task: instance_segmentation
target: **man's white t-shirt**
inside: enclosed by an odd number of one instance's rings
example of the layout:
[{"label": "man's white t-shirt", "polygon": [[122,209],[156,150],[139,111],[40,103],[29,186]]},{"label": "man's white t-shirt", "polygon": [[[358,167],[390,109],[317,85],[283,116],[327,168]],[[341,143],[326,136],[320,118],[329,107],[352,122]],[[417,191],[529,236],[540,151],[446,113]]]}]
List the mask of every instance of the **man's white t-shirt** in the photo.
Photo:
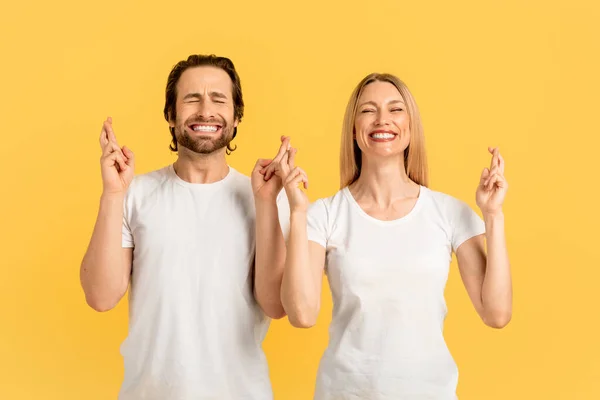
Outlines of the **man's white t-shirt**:
[{"label": "man's white t-shirt", "polygon": [[[255,254],[255,205],[250,179],[230,167],[227,177],[217,182],[208,184],[193,184],[180,179],[171,165],[157,171],[135,177],[128,191],[124,206],[122,247],[134,247],[131,284],[129,296],[130,308],[129,334],[121,346],[125,373],[119,400],[243,400],[271,400],[272,393],[267,362],[261,346],[269,325],[269,319],[262,313],[253,296],[252,270]],[[289,208],[286,197],[280,195],[278,200],[281,222],[289,224]]]},{"label": "man's white t-shirt", "polygon": [[444,292],[453,253],[465,240],[485,232],[485,226],[481,218],[465,203],[450,196],[421,186],[419,196],[413,209],[404,217],[390,221],[382,221],[369,216],[358,204],[347,187],[333,196],[313,202],[308,213],[308,238],[326,248],[326,262],[325,269],[333,299],[333,313],[329,333],[329,344],[320,363],[314,400],[418,400],[424,399],[447,400],[456,399],[458,370],[443,338],[443,325],[447,311],[444,296]]}]

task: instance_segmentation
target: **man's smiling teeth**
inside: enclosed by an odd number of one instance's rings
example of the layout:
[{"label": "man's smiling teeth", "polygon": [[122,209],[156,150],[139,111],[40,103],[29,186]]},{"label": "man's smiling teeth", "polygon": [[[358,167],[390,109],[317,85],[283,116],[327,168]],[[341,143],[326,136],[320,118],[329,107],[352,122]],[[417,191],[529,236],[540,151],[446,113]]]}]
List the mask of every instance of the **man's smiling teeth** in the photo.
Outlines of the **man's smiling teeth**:
[{"label": "man's smiling teeth", "polygon": [[391,139],[395,137],[395,135],[394,134],[386,133],[375,133],[370,136],[376,139]]},{"label": "man's smiling teeth", "polygon": [[194,125],[193,128],[194,131],[207,132],[216,132],[217,130],[217,126],[209,125]]}]

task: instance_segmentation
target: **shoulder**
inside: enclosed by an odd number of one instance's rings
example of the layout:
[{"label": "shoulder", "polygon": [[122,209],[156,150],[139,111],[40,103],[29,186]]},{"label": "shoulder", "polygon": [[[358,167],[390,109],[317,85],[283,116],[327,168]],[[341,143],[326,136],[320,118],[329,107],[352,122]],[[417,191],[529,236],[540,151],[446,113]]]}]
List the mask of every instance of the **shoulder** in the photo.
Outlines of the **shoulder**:
[{"label": "shoulder", "polygon": [[311,204],[308,210],[308,217],[314,221],[321,221],[328,224],[333,222],[341,211],[347,207],[347,199],[343,189],[337,192],[333,195],[328,197],[318,199]]},{"label": "shoulder", "polygon": [[347,201],[344,191],[346,189],[341,189],[333,195],[328,197],[322,198],[317,199],[316,201],[311,204],[311,208],[316,208],[324,210],[328,212],[334,211]]},{"label": "shoulder", "polygon": [[245,190],[252,194],[252,188],[251,181],[250,177],[245,175],[234,168],[230,166],[230,170],[229,174],[228,179],[229,186],[238,190]]},{"label": "shoulder", "polygon": [[426,187],[422,187],[422,189],[426,195],[433,202],[437,204],[444,204],[450,202],[452,202],[455,198],[449,194]]},{"label": "shoulder", "polygon": [[240,172],[236,169],[233,167],[229,166],[229,173],[231,174],[230,178],[232,182],[235,182],[241,184],[250,184],[252,179],[248,176]]},{"label": "shoulder", "polygon": [[434,190],[429,188],[423,187],[424,193],[427,201],[426,202],[428,205],[445,214],[454,212],[459,210],[465,207],[469,207],[466,202],[450,194]]},{"label": "shoulder", "polygon": [[475,209],[471,207],[468,202],[452,195],[445,193],[429,190],[429,195],[431,208],[430,209],[431,215],[435,215],[435,218],[441,218],[453,231],[468,232],[484,232],[483,221]]},{"label": "shoulder", "polygon": [[128,190],[128,197],[135,196],[143,196],[155,190],[162,185],[165,181],[169,179],[170,169],[173,168],[169,165],[160,169],[135,176],[132,181]]},{"label": "shoulder", "polygon": [[125,197],[124,206],[125,218],[131,218],[150,196],[162,187],[169,178],[169,173],[171,166],[167,166],[160,169],[135,176],[132,181],[128,189]]}]

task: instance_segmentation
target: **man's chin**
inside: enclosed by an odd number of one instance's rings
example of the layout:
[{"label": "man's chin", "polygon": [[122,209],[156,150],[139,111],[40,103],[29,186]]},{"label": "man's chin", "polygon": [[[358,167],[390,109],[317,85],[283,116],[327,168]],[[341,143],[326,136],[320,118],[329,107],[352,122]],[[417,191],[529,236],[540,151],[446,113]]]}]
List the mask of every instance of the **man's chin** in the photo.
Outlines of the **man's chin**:
[{"label": "man's chin", "polygon": [[179,143],[180,146],[184,147],[190,151],[199,154],[211,154],[216,152],[226,147],[229,144],[225,142],[203,141],[200,143],[196,142],[192,143]]},{"label": "man's chin", "polygon": [[201,134],[197,136],[192,136],[187,132],[183,131],[181,136],[179,136],[177,141],[179,146],[184,147],[191,152],[199,154],[211,154],[219,151],[227,146],[231,140],[226,140],[226,137],[230,137],[230,133],[226,128],[221,135],[216,136],[212,136],[209,134]]}]

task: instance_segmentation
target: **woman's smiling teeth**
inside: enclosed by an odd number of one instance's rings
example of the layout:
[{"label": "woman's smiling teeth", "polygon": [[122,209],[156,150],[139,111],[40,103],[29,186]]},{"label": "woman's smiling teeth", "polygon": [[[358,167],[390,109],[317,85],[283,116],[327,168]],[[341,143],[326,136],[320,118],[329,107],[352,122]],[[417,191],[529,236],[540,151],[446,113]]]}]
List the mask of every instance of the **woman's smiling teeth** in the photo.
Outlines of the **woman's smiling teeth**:
[{"label": "woman's smiling teeth", "polygon": [[397,136],[393,133],[385,132],[374,132],[369,135],[370,138],[377,140],[386,140],[384,141],[391,140],[392,140]]}]

